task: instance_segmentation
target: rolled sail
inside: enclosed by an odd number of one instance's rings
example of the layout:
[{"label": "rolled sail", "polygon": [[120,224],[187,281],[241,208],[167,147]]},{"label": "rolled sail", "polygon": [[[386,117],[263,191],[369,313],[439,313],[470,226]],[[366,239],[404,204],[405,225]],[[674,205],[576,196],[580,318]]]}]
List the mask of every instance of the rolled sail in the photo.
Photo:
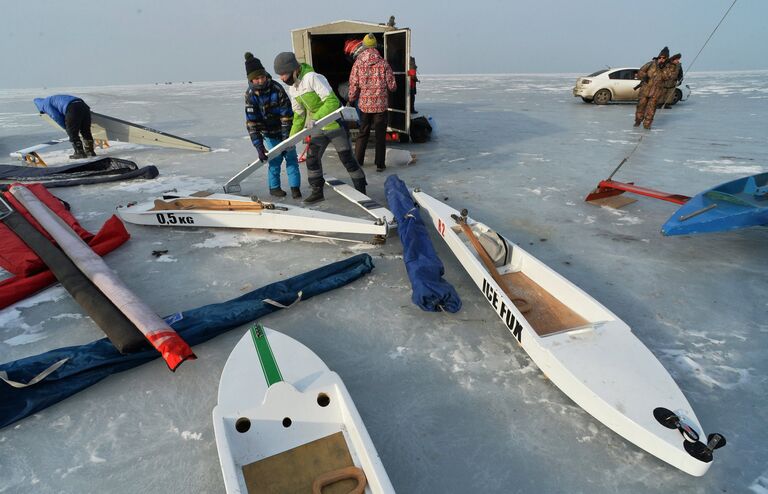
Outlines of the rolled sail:
[{"label": "rolled sail", "polygon": [[144,335],[151,344],[159,351],[171,370],[175,370],[185,359],[196,358],[188,344],[129,289],[121,281],[98,255],[56,215],[32,193],[22,186],[12,186],[9,191],[15,197],[53,238],[64,252],[76,265]]}]

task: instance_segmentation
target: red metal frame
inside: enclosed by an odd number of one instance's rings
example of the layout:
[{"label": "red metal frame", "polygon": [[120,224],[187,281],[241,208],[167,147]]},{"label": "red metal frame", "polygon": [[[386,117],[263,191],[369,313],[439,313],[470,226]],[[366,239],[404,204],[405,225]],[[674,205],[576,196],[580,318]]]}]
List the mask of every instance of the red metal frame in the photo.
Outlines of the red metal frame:
[{"label": "red metal frame", "polygon": [[683,204],[690,200],[689,196],[668,193],[644,187],[634,185],[632,182],[626,183],[614,181],[609,179],[601,181],[596,189],[591,192],[585,199],[587,202],[603,198],[616,196],[627,192],[650,197],[678,204]]}]

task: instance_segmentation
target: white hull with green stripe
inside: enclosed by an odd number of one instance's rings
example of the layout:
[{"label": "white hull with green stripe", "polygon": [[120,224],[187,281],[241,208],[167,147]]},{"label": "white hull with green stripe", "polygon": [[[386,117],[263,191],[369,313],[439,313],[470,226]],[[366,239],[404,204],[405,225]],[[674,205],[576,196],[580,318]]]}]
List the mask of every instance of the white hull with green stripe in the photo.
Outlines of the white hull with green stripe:
[{"label": "white hull with green stripe", "polygon": [[273,330],[256,326],[239,341],[225,364],[220,381],[217,406],[213,410],[214,432],[227,493],[266,492],[312,492],[313,482],[330,482],[335,474],[345,479],[330,487],[350,492],[364,474],[367,493],[390,493],[394,490],[359,414],[342,380],[324,364],[317,355],[296,340]]}]

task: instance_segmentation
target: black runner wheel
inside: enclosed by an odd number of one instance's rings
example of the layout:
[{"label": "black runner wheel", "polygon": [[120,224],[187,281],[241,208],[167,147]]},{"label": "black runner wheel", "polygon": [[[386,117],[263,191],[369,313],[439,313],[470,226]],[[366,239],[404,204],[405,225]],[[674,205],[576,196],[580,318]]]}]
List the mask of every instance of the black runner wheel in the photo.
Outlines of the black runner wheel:
[{"label": "black runner wheel", "polygon": [[675,413],[668,409],[661,407],[657,407],[653,412],[654,418],[662,425],[670,429],[677,429],[678,427],[679,419]]}]

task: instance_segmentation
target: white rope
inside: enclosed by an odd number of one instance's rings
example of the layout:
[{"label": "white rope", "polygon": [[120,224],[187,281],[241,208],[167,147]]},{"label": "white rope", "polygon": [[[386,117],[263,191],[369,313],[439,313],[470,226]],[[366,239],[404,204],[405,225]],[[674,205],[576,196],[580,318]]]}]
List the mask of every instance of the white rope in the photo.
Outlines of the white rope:
[{"label": "white rope", "polygon": [[69,358],[65,358],[56,362],[40,373],[27,383],[22,383],[8,379],[7,371],[0,371],[0,379],[15,388],[22,388],[31,386],[41,381],[60,367],[69,360]]},{"label": "white rope", "polygon": [[318,235],[305,233],[301,232],[284,230],[275,229],[271,229],[270,232],[288,235],[292,235],[305,237],[314,238],[324,239],[332,241],[341,241],[351,243],[359,244],[372,243],[364,241],[355,239],[350,239],[338,237],[334,237],[325,235]]},{"label": "white rope", "polygon": [[691,63],[686,70],[686,73],[691,70],[691,68],[695,62],[714,34],[720,26],[737,1],[738,0],[734,0],[730,7],[727,10],[717,25],[711,33]]},{"label": "white rope", "polygon": [[289,309],[301,301],[303,292],[299,290],[298,295],[295,301],[288,305],[285,305],[271,299],[263,299],[263,302],[278,307],[282,309]]}]

